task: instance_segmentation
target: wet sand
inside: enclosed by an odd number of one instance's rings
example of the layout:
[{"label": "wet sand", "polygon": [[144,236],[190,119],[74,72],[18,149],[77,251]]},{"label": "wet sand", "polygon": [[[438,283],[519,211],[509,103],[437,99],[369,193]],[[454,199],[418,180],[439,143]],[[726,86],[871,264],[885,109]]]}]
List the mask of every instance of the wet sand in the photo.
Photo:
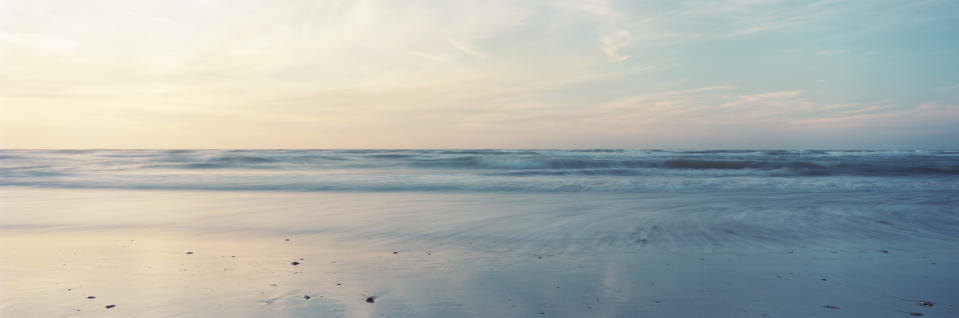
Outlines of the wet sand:
[{"label": "wet sand", "polygon": [[[746,231],[756,225],[735,215],[721,218],[686,217],[674,208],[697,204],[669,196],[609,195],[594,203],[566,195],[544,195],[538,198],[474,194],[187,192],[3,188],[0,192],[0,317],[110,316],[123,317],[279,317],[636,317],[909,317],[912,312],[931,317],[954,317],[959,285],[959,256],[948,230],[925,229],[909,238],[876,222],[848,233],[813,232],[804,228],[823,224],[797,224],[795,234],[774,226]],[[919,301],[932,301],[934,306],[921,306]],[[673,206],[672,215],[658,215]],[[656,229],[636,225],[656,223]],[[900,219],[887,223],[912,224]],[[775,233],[777,238],[757,239]]]}]

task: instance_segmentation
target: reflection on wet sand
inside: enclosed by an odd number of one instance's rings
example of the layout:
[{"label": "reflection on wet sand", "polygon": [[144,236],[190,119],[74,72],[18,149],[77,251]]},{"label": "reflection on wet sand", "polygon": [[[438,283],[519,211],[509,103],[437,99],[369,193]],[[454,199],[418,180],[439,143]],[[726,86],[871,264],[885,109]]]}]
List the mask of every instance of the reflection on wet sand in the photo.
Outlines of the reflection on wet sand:
[{"label": "reflection on wet sand", "polygon": [[[629,195],[590,196],[594,202],[571,195],[514,196],[498,194],[358,193],[263,193],[8,189],[3,190],[0,242],[0,317],[47,316],[199,317],[216,316],[257,317],[282,316],[367,317],[574,317],[641,316],[674,317],[811,316],[815,315],[899,317],[907,313],[953,313],[949,296],[959,293],[954,269],[959,263],[948,226],[928,227],[925,233],[912,233],[908,224],[949,217],[949,211],[927,206],[929,215],[897,216],[897,207],[876,207],[870,216],[892,219],[896,228],[876,221],[849,227],[854,217],[865,213],[855,208],[866,196],[846,199],[836,196],[781,196],[782,201],[831,201],[831,209],[785,210],[769,201],[738,196],[739,213],[729,212],[721,196]],[[850,230],[843,233],[830,228],[836,222]],[[822,233],[815,237],[802,237],[796,233]],[[937,303],[935,307],[920,305],[919,300]]]}]

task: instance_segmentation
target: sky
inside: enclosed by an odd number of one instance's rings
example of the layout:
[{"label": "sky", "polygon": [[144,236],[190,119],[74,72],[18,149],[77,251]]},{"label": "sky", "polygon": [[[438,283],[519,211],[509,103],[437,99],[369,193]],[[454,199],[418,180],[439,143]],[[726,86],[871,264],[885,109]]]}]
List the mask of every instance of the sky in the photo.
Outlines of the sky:
[{"label": "sky", "polygon": [[96,1],[0,0],[0,148],[570,148],[959,149],[959,0],[790,1],[761,0],[611,1],[468,1],[240,1],[228,0]]}]

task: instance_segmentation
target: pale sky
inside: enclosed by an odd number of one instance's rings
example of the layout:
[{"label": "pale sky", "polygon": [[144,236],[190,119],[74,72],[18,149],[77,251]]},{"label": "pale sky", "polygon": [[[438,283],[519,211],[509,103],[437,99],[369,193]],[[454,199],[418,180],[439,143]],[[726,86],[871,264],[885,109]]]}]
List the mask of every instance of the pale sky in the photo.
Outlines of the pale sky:
[{"label": "pale sky", "polygon": [[725,148],[864,148],[929,149],[959,148],[959,0],[793,1],[757,0],[715,1],[236,1],[232,0],[86,1],[0,0],[0,148]]}]

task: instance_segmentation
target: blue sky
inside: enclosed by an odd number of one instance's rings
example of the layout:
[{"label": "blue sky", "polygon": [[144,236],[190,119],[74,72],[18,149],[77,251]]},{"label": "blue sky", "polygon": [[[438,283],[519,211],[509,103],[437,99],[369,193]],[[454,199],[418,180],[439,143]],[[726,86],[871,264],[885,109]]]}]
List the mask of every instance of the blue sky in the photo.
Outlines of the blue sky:
[{"label": "blue sky", "polygon": [[59,1],[0,1],[0,148],[595,148],[959,148],[959,1],[795,1],[743,0],[739,1]]}]

